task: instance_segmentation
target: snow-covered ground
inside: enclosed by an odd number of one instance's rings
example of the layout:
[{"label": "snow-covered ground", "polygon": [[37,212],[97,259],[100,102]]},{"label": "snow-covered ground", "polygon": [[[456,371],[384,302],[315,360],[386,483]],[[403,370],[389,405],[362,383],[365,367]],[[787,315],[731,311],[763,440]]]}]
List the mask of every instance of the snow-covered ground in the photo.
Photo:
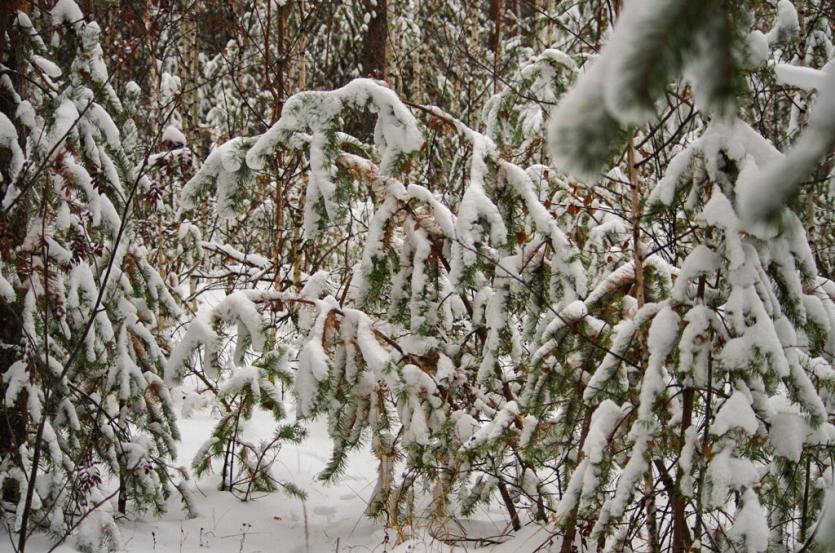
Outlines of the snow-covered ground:
[{"label": "snow-covered ground", "polygon": [[[282,553],[355,552],[439,553],[476,550],[476,541],[466,541],[453,548],[434,539],[427,528],[416,527],[410,540],[398,542],[397,532],[365,516],[364,509],[375,483],[376,459],[366,450],[355,452],[344,475],[335,484],[324,484],[315,477],[324,467],[331,452],[324,421],[315,421],[309,427],[308,437],[299,445],[284,445],[272,470],[278,479],[291,481],[304,489],[308,496],[304,503],[281,492],[263,494],[248,502],[242,502],[229,493],[218,491],[219,476],[211,475],[197,481],[197,518],[189,520],[177,497],[172,497],[168,512],[158,520],[149,515],[137,520],[120,521],[124,550],[129,553],[194,553],[199,552]],[[189,465],[194,454],[210,434],[217,419],[207,408],[179,421],[182,438],[179,448],[178,464]],[[471,540],[506,533],[507,515],[496,507],[480,511],[473,520],[450,522],[447,530],[451,535],[466,536]],[[532,526],[523,529],[511,540],[477,550],[494,553],[532,552],[549,540],[549,531]],[[276,424],[269,413],[257,411],[248,425],[248,438],[257,440],[259,435],[271,436]],[[26,551],[35,552],[49,551],[51,545],[44,535],[33,537]],[[2,535],[0,539],[0,553],[13,552],[8,536]],[[72,537],[66,544],[56,549],[56,553],[75,553]]]},{"label": "snow-covered ground", "polygon": [[[405,537],[364,515],[366,505],[375,485],[378,463],[367,447],[352,453],[347,469],[335,483],[324,483],[317,478],[329,459],[332,446],[324,419],[305,422],[309,433],[300,445],[284,444],[272,468],[276,480],[293,482],[307,493],[307,499],[303,502],[280,491],[268,494],[256,494],[252,500],[244,503],[228,492],[219,491],[219,460],[214,461],[214,473],[197,480],[196,506],[200,516],[190,520],[177,493],[171,497],[166,514],[158,519],[149,513],[118,522],[125,553],[159,552],[164,553],[312,553],[341,552],[390,553],[453,553],[473,551],[488,553],[524,553],[549,550],[542,546],[551,540],[552,530],[531,524],[510,537],[507,513],[499,504],[479,509],[472,519],[450,520],[444,530],[416,522],[414,528],[403,530]],[[177,465],[189,467],[196,453],[209,437],[219,417],[195,392],[197,382],[187,378],[182,385],[172,390],[172,396],[181,415],[178,424],[182,438],[178,445]],[[277,424],[272,414],[256,408],[251,420],[245,423],[242,437],[252,444],[271,439]],[[45,535],[35,535],[27,545],[27,552],[38,553],[50,551],[52,544]],[[217,291],[200,296],[201,310],[218,304],[226,296]],[[13,553],[13,548],[7,535],[0,533],[0,553]],[[439,532],[462,539],[455,545],[446,544],[433,537]],[[78,553],[72,537],[54,553]],[[289,393],[286,406],[289,414],[296,411]]]}]

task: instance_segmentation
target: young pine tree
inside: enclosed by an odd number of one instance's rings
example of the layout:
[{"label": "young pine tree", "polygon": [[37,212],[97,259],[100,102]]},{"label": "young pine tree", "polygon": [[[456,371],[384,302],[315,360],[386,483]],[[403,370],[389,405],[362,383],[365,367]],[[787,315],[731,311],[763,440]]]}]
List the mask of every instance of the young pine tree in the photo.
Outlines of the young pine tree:
[{"label": "young pine tree", "polygon": [[168,388],[161,377],[167,347],[166,330],[180,309],[157,270],[149,262],[144,240],[136,234],[132,221],[137,198],[148,186],[148,159],[137,160],[125,150],[119,126],[129,118],[103,64],[99,25],[86,21],[73,0],[61,0],[49,11],[17,12],[2,54],[3,63],[16,67],[0,77],[3,99],[2,148],[12,156],[1,187],[4,243],[0,283],[3,290],[4,361],[0,383],[4,431],[0,472],[5,521],[21,552],[33,529],[47,530],[61,540],[77,530],[79,547],[90,552],[120,548],[119,533],[113,518],[148,509],[161,512],[178,482],[169,464],[176,455],[177,427]]}]

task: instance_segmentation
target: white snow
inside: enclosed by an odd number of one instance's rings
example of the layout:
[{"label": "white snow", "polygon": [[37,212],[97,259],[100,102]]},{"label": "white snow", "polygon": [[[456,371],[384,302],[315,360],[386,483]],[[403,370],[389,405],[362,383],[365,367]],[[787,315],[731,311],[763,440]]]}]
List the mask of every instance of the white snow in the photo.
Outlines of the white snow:
[{"label": "white snow", "polygon": [[755,435],[759,425],[749,399],[741,391],[735,391],[722,405],[711,428],[711,432],[717,435],[722,435],[734,428],[740,428],[749,435]]},{"label": "white snow", "polygon": [[235,138],[215,148],[209,155],[195,175],[184,185],[180,193],[180,206],[178,210],[178,214],[197,207],[199,198],[208,190],[216,191],[216,210],[224,219],[233,219],[236,215],[232,202],[235,194],[244,183],[238,181],[237,172],[241,166],[242,149],[249,143],[245,140],[240,138]]},{"label": "white snow", "polygon": [[587,171],[575,158],[572,146],[581,143],[586,137],[576,131],[586,125],[598,128],[612,128],[614,121],[605,109],[604,89],[608,73],[603,59],[591,62],[591,68],[584,67],[585,71],[571,89],[560,100],[558,105],[551,115],[548,131],[548,146],[553,161],[556,166],[572,173],[587,181],[593,181],[598,175]]},{"label": "white snow", "polygon": [[773,44],[794,38],[799,32],[799,22],[797,10],[790,0],[779,0],[777,4],[777,9],[773,25],[766,35],[769,44]]},{"label": "white snow", "polygon": [[769,440],[776,454],[792,461],[799,461],[808,431],[808,426],[800,412],[778,412],[770,417]]},{"label": "white snow", "polygon": [[749,62],[751,66],[756,67],[763,65],[767,61],[770,54],[770,50],[767,38],[765,34],[758,30],[753,30],[747,35],[746,40],[749,56]]},{"label": "white snow", "polygon": [[[308,494],[305,501],[291,498],[281,491],[257,495],[251,501],[243,502],[228,492],[218,491],[220,463],[215,464],[213,473],[192,484],[197,517],[190,519],[178,497],[172,497],[167,504],[168,511],[159,518],[131,516],[117,523],[123,549],[126,553],[194,553],[240,551],[254,553],[280,550],[290,553],[312,553],[336,551],[338,542],[339,551],[387,550],[392,553],[453,553],[453,549],[434,539],[428,528],[414,527],[403,543],[397,543],[397,533],[366,516],[367,497],[377,478],[377,459],[367,450],[356,451],[348,463],[344,476],[331,484],[323,484],[316,476],[326,466],[331,445],[324,420],[311,423],[310,436],[301,445],[288,444],[281,448],[273,472],[277,479],[294,482]],[[209,436],[218,418],[207,409],[200,409],[189,419],[181,421],[182,441],[179,463],[192,459]],[[490,536],[500,533],[505,523],[500,506],[492,506],[472,519],[462,521],[471,536]],[[255,444],[271,438],[275,422],[269,413],[257,409],[242,439]],[[486,548],[492,553],[532,553],[540,542],[541,532],[524,531],[501,546]],[[77,547],[101,536],[96,527],[110,523],[96,514],[87,529],[56,549],[56,553],[79,553]],[[49,537],[37,533],[26,547],[36,551],[49,550]],[[0,551],[11,551],[9,539],[0,541]],[[108,503],[101,515],[112,511]]]},{"label": "white snow", "polygon": [[[16,178],[22,167],[24,159],[23,152],[17,142],[17,130],[14,128],[14,124],[4,114],[0,113],[0,147],[7,149],[11,154],[8,167],[9,175],[12,179]],[[1,198],[3,201],[3,205],[6,205],[6,198]]]},{"label": "white snow", "polygon": [[765,511],[760,504],[756,492],[750,488],[745,490],[742,498],[743,506],[736,511],[732,527],[728,533],[730,538],[743,542],[746,553],[761,553],[767,550],[769,539],[769,526]]},{"label": "white snow", "polygon": [[180,129],[170,124],[164,131],[160,140],[164,143],[167,143],[173,146],[181,147],[186,145],[187,141],[185,136]]},{"label": "white snow", "polygon": [[66,23],[73,25],[78,30],[84,21],[83,15],[78,5],[72,0],[58,0],[50,12],[53,24],[56,26]]},{"label": "white snow", "polygon": [[300,418],[307,417],[313,413],[314,401],[318,386],[327,376],[329,371],[329,360],[323,344],[324,336],[324,329],[331,307],[325,302],[318,300],[317,305],[318,312],[315,322],[306,339],[299,354],[298,370],[295,381],[295,389],[298,400],[298,414]]},{"label": "white snow", "polygon": [[16,294],[13,287],[5,277],[0,272],[0,299],[7,303],[13,303],[16,298]]},{"label": "white snow", "polygon": [[775,234],[768,220],[784,208],[788,200],[795,194],[800,182],[811,170],[818,161],[830,151],[835,143],[835,64],[830,64],[825,72],[819,87],[817,98],[810,112],[808,126],[784,157],[775,159],[745,180],[740,177],[737,194],[740,214],[747,224],[762,237],[769,238]]},{"label": "white snow", "polygon": [[[197,551],[453,551],[432,536],[450,526],[472,538],[505,534],[508,516],[494,496],[502,478],[512,479],[511,494],[526,516],[530,505],[519,493],[542,494],[550,522],[525,528],[491,550],[523,552],[561,547],[551,525],[577,513],[584,519],[576,549],[611,550],[640,519],[635,510],[646,477],[654,481],[662,510],[670,489],[658,462],[681,475],[679,492],[722,515],[711,521],[726,546],[751,553],[768,551],[773,503],[760,489],[781,493],[778,470],[834,443],[831,352],[835,346],[835,283],[814,275],[823,246],[806,242],[806,221],[785,208],[798,187],[835,145],[835,64],[805,68],[815,56],[788,59],[781,45],[799,32],[798,13],[788,0],[777,1],[774,28],[747,34],[750,77],[758,85],[768,63],[781,84],[799,87],[785,133],[768,134],[789,148],[785,155],[743,121],[705,112],[678,129],[687,109],[674,108],[658,128],[677,142],[663,146],[638,129],[639,158],[671,159],[661,180],[656,163],[641,165],[642,181],[655,182],[646,203],[678,212],[642,220],[648,302],[641,305],[634,291],[637,261],[630,250],[629,185],[621,160],[606,172],[607,185],[585,186],[546,166],[541,141],[544,122],[554,163],[591,181],[600,175],[573,154],[597,147],[596,157],[617,156],[589,139],[599,133],[615,139],[655,118],[662,105],[636,101],[630,66],[645,55],[642,24],[683,6],[675,0],[630,0],[600,54],[587,60],[576,86],[562,93],[578,69],[572,57],[552,48],[518,67],[542,101],[512,107],[524,143],[517,152],[504,115],[512,88],[486,102],[483,133],[433,106],[417,110],[454,128],[457,152],[437,173],[418,167],[451,137],[422,126],[386,82],[357,78],[336,91],[301,92],[288,99],[278,120],[262,135],[219,143],[180,192],[179,205],[156,202],[160,239],[146,239],[120,218],[129,179],[161,160],[191,161],[178,113],[160,136],[164,150],[136,166],[136,126],[119,128],[107,110],[121,108],[107,78],[98,25],[85,22],[75,1],[59,0],[48,16],[55,46],[70,32],[81,49],[70,74],[46,57],[47,47],[32,37],[31,71],[43,84],[28,101],[18,98],[7,74],[0,81],[18,105],[13,120],[0,113],[0,148],[10,153],[5,207],[21,193],[14,185],[27,156],[44,164],[44,188],[31,189],[57,203],[30,219],[19,257],[1,267],[0,302],[18,308],[25,335],[44,337],[45,352],[23,343],[24,354],[1,375],[7,406],[28,410],[30,423],[43,422],[46,460],[75,469],[62,451],[68,428],[81,433],[85,414],[69,396],[51,405],[31,370],[35,364],[68,379],[64,347],[78,343],[81,360],[94,367],[100,413],[130,425],[130,438],[101,454],[114,466],[120,455],[144,490],[159,490],[159,475],[142,467],[155,455],[154,439],[175,451],[161,421],[171,410],[169,390],[154,370],[162,366],[182,417],[182,458],[209,462],[210,472],[194,482],[171,460],[187,509],[172,497],[161,519],[134,512],[117,518],[113,501],[104,501],[60,550]],[[277,447],[271,473],[308,491],[305,501],[267,493],[245,502],[217,489],[220,440],[211,432],[240,394],[293,407],[283,423],[300,422],[313,431],[307,442]],[[268,177],[276,153],[289,149],[310,172],[286,189],[301,228],[305,272],[275,288],[270,244],[242,245],[230,228],[247,235],[265,221],[243,219],[255,191],[279,185]],[[239,446],[265,452],[277,425],[273,415],[247,404],[235,434]],[[195,316],[179,310],[167,287],[186,288],[183,265],[211,264],[201,290],[211,292]],[[355,110],[376,114],[373,148],[340,131],[344,115]],[[394,529],[364,516],[371,497],[416,509]],[[158,60],[159,91],[163,104],[189,88],[173,63]],[[437,468],[454,479],[421,483],[400,499],[387,495],[414,475]],[[252,288],[223,292],[222,269],[246,269]],[[316,475],[350,449],[343,475],[324,487]],[[832,468],[815,462],[809,478],[816,491],[833,487]],[[222,225],[200,213],[182,220],[212,193]],[[686,429],[681,391],[690,388],[699,402]],[[490,500],[465,518],[454,511],[467,496]],[[679,196],[693,225],[665,246],[657,237],[682,231]],[[580,444],[581,424],[564,424],[570,410],[580,406],[589,426]],[[447,484],[456,492],[443,520],[434,511]],[[75,236],[103,251],[77,260]],[[134,407],[155,415],[144,427],[127,418]],[[53,482],[47,473],[34,496],[36,512]],[[805,101],[813,104],[806,129],[795,139]],[[352,435],[327,457],[343,424]],[[99,420],[101,437],[116,440],[115,426]],[[274,381],[260,362],[278,363],[282,379]],[[381,292],[370,285],[381,269],[390,272]],[[704,390],[711,390],[713,420],[705,419]],[[95,500],[115,484],[110,478],[87,499]],[[276,204],[269,200],[254,213],[269,217]],[[31,443],[22,443],[19,457],[30,463]],[[46,296],[55,318],[39,317]],[[570,24],[581,9],[575,6],[560,17]],[[46,319],[58,329],[55,336],[42,336]],[[20,13],[19,28],[33,33],[31,21]],[[36,550],[49,537],[37,534],[30,547]],[[159,240],[171,239],[176,228],[172,255]],[[22,150],[15,124],[27,129]],[[164,258],[167,275],[150,264]],[[284,375],[295,377],[285,397]],[[352,198],[342,196],[346,173]],[[21,470],[0,478],[26,479]],[[553,450],[560,460],[537,458]],[[249,453],[239,460],[252,470]]]},{"label": "white snow", "polygon": [[612,401],[607,399],[602,402],[593,413],[586,440],[583,446],[583,450],[591,463],[598,464],[604,459],[604,453],[608,448],[612,438],[612,435],[616,427],[626,415],[628,410],[622,406],[619,406]]},{"label": "white snow", "polygon": [[732,453],[732,447],[724,447],[721,451],[715,454],[708,465],[707,473],[710,486],[710,491],[708,504],[712,506],[721,506],[726,503],[728,494],[732,490],[738,490],[749,488],[759,480],[759,474],[753,463],[749,459],[735,457]]},{"label": "white snow", "polygon": [[783,63],[779,63],[774,66],[775,74],[779,83],[799,88],[808,91],[817,90],[824,84],[824,72],[813,68],[794,65]]}]

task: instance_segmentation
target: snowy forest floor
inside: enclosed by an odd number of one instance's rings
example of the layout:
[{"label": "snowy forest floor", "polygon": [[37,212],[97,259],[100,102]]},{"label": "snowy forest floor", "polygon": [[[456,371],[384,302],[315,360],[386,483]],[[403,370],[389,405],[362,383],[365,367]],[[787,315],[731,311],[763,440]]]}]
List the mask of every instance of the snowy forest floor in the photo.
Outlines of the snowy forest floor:
[{"label": "snowy forest floor", "polygon": [[[333,447],[324,417],[304,422],[308,435],[300,444],[284,443],[271,468],[276,481],[293,483],[308,495],[304,502],[280,490],[272,493],[255,493],[248,502],[227,491],[220,491],[221,460],[213,459],[212,472],[195,481],[197,517],[190,520],[178,493],[173,493],[162,516],[156,517],[151,513],[135,514],[118,521],[124,553],[343,553],[352,552],[375,553],[532,553],[543,550],[552,537],[553,530],[532,523],[513,534],[505,508],[494,499],[488,507],[480,506],[470,519],[450,518],[443,527],[436,521],[415,520],[413,527],[397,530],[367,516],[365,510],[377,479],[378,462],[367,444],[350,455],[347,468],[333,483],[325,483],[317,478],[328,462]],[[211,397],[197,394],[198,381],[191,377],[170,391],[177,411],[181,415],[178,424],[181,436],[175,466],[189,467],[200,447],[206,443],[221,415]],[[271,439],[278,424],[272,414],[255,406],[251,419],[243,424],[242,440],[255,444]],[[27,544],[26,552],[80,553],[72,536],[53,551],[53,543],[46,534],[35,534]],[[220,291],[214,291],[201,296],[198,303],[200,311],[210,309],[225,297]],[[0,553],[13,553],[12,541],[3,532],[0,536]],[[295,409],[292,393],[285,393],[285,406],[291,419]]]},{"label": "snowy forest floor", "polygon": [[[398,544],[397,532],[366,516],[363,511],[376,479],[377,460],[366,449],[353,455],[346,472],[333,485],[319,482],[317,475],[324,467],[331,451],[324,420],[310,424],[308,437],[299,445],[284,445],[273,467],[274,475],[282,481],[291,481],[305,490],[308,498],[304,503],[281,492],[259,495],[247,502],[242,502],[230,493],[218,491],[219,475],[211,474],[197,481],[197,518],[189,520],[176,495],[170,499],[168,512],[157,520],[150,515],[120,522],[124,550],[129,553],[158,552],[162,553],[225,552],[252,553],[386,552],[395,553],[447,553],[479,550],[492,553],[532,552],[548,541],[549,532],[543,528],[532,526],[524,528],[511,538],[496,538],[506,531],[507,517],[497,504],[479,511],[473,519],[450,521],[447,532],[467,539],[453,548],[433,538],[428,529],[416,523],[412,538]],[[207,407],[180,421],[182,440],[179,446],[178,464],[186,465],[211,433],[216,418]],[[248,426],[248,439],[268,438],[274,430],[275,422],[269,413],[257,410]],[[51,545],[46,535],[35,535],[26,551],[48,551]],[[5,553],[14,551],[6,534],[0,537],[0,552]],[[479,537],[487,537],[504,543],[477,548]],[[72,538],[55,553],[76,553]]]}]

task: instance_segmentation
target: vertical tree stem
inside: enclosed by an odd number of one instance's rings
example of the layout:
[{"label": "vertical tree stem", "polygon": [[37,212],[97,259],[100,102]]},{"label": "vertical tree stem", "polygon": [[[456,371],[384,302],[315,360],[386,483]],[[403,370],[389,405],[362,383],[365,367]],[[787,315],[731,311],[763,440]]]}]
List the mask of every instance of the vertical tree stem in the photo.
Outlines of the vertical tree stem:
[{"label": "vertical tree stem", "polygon": [[494,31],[492,39],[493,59],[493,68],[492,72],[493,86],[493,94],[498,93],[499,76],[498,78],[499,65],[499,61],[501,54],[501,38],[502,28],[503,0],[492,0],[490,7],[492,17],[494,25]]},{"label": "vertical tree stem", "polygon": [[640,242],[640,235],[641,195],[639,178],[637,172],[635,157],[634,139],[630,139],[627,150],[627,159],[631,192],[632,245],[633,247],[633,256],[635,271],[635,291],[638,308],[643,307],[645,301],[644,282],[643,263]]}]

